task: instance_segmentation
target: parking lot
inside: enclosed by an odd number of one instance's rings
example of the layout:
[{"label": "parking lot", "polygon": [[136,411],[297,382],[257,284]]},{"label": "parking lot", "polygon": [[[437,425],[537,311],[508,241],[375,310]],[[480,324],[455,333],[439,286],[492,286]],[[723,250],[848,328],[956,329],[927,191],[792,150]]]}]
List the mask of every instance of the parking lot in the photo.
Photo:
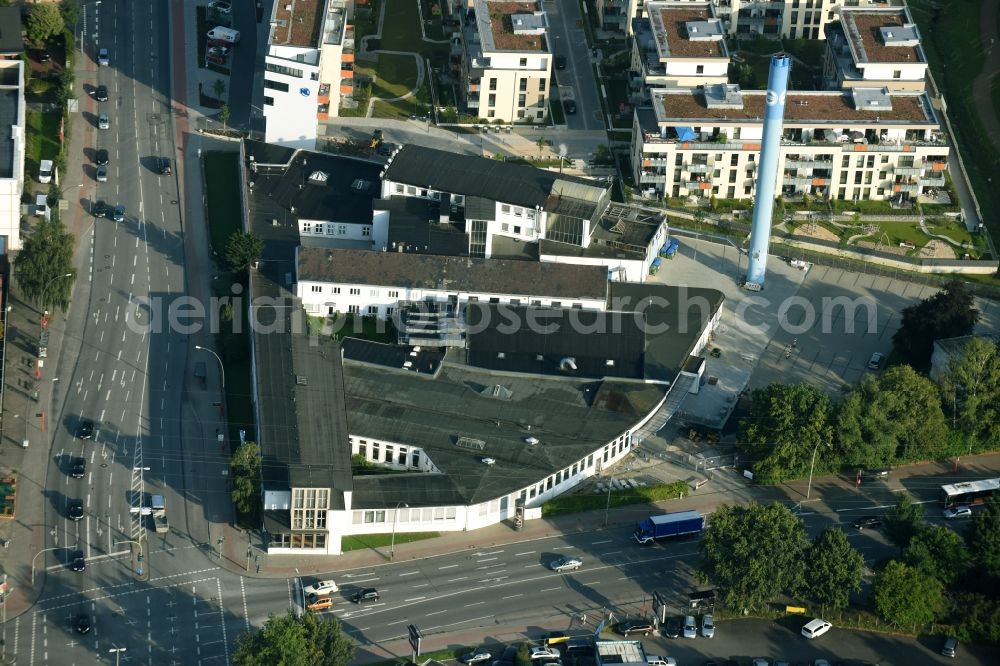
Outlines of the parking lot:
[{"label": "parking lot", "polygon": [[[762,292],[748,293],[738,287],[747,259],[730,245],[679,236],[681,247],[674,260],[665,260],[658,274],[651,281],[674,285],[706,286],[722,291],[726,297],[722,322],[714,337],[713,345],[719,348],[719,357],[708,357],[706,377],[716,377],[715,383],[703,386],[701,393],[686,400],[682,409],[690,418],[710,425],[719,420],[733,404],[732,396],[745,388],[759,388],[774,382],[806,382],[834,395],[869,372],[868,362],[874,352],[890,353],[893,335],[900,325],[901,310],[937,292],[937,288],[884,277],[813,265],[802,270],[775,256],[769,259],[766,287]],[[1000,304],[977,298],[981,316],[977,331],[996,331],[1000,326]]]}]

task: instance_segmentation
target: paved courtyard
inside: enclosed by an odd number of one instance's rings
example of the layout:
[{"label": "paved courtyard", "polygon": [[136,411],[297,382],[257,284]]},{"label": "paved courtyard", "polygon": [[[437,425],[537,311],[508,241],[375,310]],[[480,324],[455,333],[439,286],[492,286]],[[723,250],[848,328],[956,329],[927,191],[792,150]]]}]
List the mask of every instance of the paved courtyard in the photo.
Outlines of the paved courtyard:
[{"label": "paved courtyard", "polygon": [[[709,287],[721,290],[726,296],[722,321],[711,344],[721,351],[718,357],[708,356],[706,378],[698,395],[686,398],[679,418],[717,426],[725,420],[743,388],[759,388],[776,381],[810,383],[834,395],[866,374],[869,357],[876,351],[888,354],[904,308],[935,293],[937,288],[893,279],[819,266],[800,271],[777,257],[770,257],[765,290],[756,294],[742,291],[738,281],[746,269],[746,258],[730,245],[681,237],[681,248],[675,259],[664,261],[659,273],[650,280],[667,284]],[[976,332],[1000,332],[1000,303],[977,298],[981,316]]]}]

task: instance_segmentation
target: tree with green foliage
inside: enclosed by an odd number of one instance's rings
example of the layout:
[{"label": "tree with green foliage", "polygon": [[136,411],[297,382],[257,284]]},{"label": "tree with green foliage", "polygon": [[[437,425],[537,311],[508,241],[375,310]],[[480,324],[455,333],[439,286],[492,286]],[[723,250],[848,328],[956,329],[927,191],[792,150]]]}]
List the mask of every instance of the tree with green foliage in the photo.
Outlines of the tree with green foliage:
[{"label": "tree with green foliage", "polygon": [[989,578],[989,582],[996,588],[1000,588],[1000,495],[995,494],[981,509],[974,512],[971,522],[967,528],[964,535],[971,560],[982,574]]},{"label": "tree with green foliage", "polygon": [[804,583],[803,590],[807,597],[826,607],[838,609],[845,608],[849,603],[851,593],[859,591],[864,570],[864,560],[862,555],[851,546],[844,532],[840,528],[828,527],[817,536],[807,550],[804,560],[809,565],[804,568]]},{"label": "tree with green foliage", "polygon": [[941,379],[941,393],[945,409],[950,412],[953,424],[958,431],[984,444],[987,449],[995,448],[1000,442],[1000,345],[985,337],[973,337],[965,344],[960,353],[950,359],[947,371]]},{"label": "tree with green foliage", "polygon": [[234,232],[230,237],[227,246],[225,257],[228,266],[233,272],[245,271],[259,259],[263,251],[263,240],[255,233]]},{"label": "tree with green foliage", "polygon": [[216,78],[212,85],[214,94],[216,98],[221,100],[226,90],[226,83],[220,78]]},{"label": "tree with green foliage", "polygon": [[[38,301],[41,309],[67,308],[71,298],[75,275],[73,267],[73,254],[74,238],[54,214],[50,220],[42,219],[37,223],[33,232],[23,238],[22,247],[15,260],[14,275],[24,295],[29,299]],[[72,273],[74,277],[62,277]]]},{"label": "tree with green foliage", "polygon": [[243,633],[237,638],[235,651],[232,658],[233,666],[343,666],[352,660],[356,646],[342,631],[340,623],[336,618],[329,616],[322,617],[308,612],[298,618],[291,610],[285,615],[279,616],[272,613],[261,630]]},{"label": "tree with green foliage", "polygon": [[904,553],[904,561],[924,574],[937,579],[945,586],[949,586],[963,573],[968,562],[968,555],[962,538],[951,529],[941,526],[927,526],[917,532],[910,541]]},{"label": "tree with green foliage", "polygon": [[39,46],[52,37],[62,33],[65,25],[63,17],[58,6],[48,3],[31,5],[25,18],[25,30],[29,40]]},{"label": "tree with green foliage", "polygon": [[841,460],[852,466],[867,468],[885,467],[895,462],[930,459],[942,453],[948,437],[938,389],[929,379],[915,372],[911,367],[903,365],[890,368],[879,375],[866,375],[842,400],[837,419],[837,444]]},{"label": "tree with green foliage", "polygon": [[698,570],[699,578],[720,588],[723,602],[732,609],[760,609],[777,596],[801,588],[803,555],[808,543],[802,521],[783,506],[777,503],[766,505],[753,503],[748,505],[732,506],[723,505],[715,510],[709,518],[701,545],[702,558]]},{"label": "tree with green foliage", "polygon": [[228,128],[228,120],[230,119],[231,113],[228,104],[223,103],[220,109],[219,116],[220,123],[222,121],[224,128]]},{"label": "tree with green foliage", "polygon": [[813,451],[817,446],[829,444],[833,438],[830,401],[828,396],[810,385],[773,383],[766,387],[752,391],[752,404],[749,416],[741,421],[742,439],[754,459],[753,469],[755,478],[765,483],[775,483],[802,476],[809,470]]},{"label": "tree with green foliage", "polygon": [[974,306],[973,295],[964,282],[955,281],[950,283],[941,291],[903,310],[900,327],[893,336],[894,348],[906,361],[920,368],[929,366],[934,340],[970,335],[979,318],[979,312]]},{"label": "tree with green foliage", "polygon": [[59,5],[59,10],[63,21],[64,29],[72,33],[78,21],[81,9],[78,0],[62,0]]},{"label": "tree with green foliage", "polygon": [[885,620],[898,627],[913,629],[926,625],[933,621],[943,609],[942,585],[939,581],[904,563],[894,560],[889,562],[883,570],[877,574],[874,582],[875,604],[878,614]]},{"label": "tree with green foliage", "polygon": [[1000,599],[994,594],[986,594],[979,592],[957,594],[953,601],[952,607],[962,610],[957,634],[961,640],[996,644],[1000,644]]},{"label": "tree with green foliage", "polygon": [[260,450],[256,443],[248,441],[240,445],[230,462],[233,482],[232,499],[238,511],[245,514],[252,513],[260,495],[260,478],[262,459]]},{"label": "tree with green foliage", "polygon": [[902,550],[905,549],[922,528],[924,512],[922,505],[914,503],[911,497],[907,493],[902,493],[893,509],[887,514],[885,522],[885,531],[890,540]]},{"label": "tree with green foliage", "polygon": [[515,657],[515,666],[531,666],[532,662],[529,647],[527,643],[523,642],[518,647]]}]

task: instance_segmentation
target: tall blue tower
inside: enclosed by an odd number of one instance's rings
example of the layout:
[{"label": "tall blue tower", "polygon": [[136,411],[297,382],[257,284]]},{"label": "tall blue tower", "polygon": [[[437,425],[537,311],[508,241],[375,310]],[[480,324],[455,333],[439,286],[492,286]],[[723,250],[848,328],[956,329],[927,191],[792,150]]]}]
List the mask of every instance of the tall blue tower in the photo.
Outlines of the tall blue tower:
[{"label": "tall blue tower", "polygon": [[756,195],[753,212],[746,280],[745,286],[749,289],[760,290],[764,285],[774,202],[778,175],[778,167],[785,102],[790,65],[789,57],[778,53],[771,58],[763,122],[763,132],[757,176]]}]

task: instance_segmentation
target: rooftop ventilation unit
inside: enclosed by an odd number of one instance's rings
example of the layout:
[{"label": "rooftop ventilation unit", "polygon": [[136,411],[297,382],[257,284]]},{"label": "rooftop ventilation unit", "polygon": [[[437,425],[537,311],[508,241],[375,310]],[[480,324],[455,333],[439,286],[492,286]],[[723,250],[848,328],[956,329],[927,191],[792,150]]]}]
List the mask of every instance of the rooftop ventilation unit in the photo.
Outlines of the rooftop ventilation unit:
[{"label": "rooftop ventilation unit", "polygon": [[307,378],[304,376],[300,375],[296,375],[296,385],[301,386],[306,386],[307,384]]},{"label": "rooftop ventilation unit", "polygon": [[459,437],[456,442],[456,446],[469,450],[482,451],[485,447],[485,441],[467,437]]},{"label": "rooftop ventilation unit", "polygon": [[512,397],[512,391],[498,384],[496,385],[488,386],[480,391],[480,395],[496,399],[505,400],[510,400]]},{"label": "rooftop ventilation unit", "polygon": [[538,439],[534,437],[528,437],[524,439],[524,440],[526,444],[533,446],[539,443]]},{"label": "rooftop ventilation unit", "polygon": [[560,370],[567,371],[576,371],[577,369],[576,359],[572,357],[566,357],[561,360],[559,366]]},{"label": "rooftop ventilation unit", "polygon": [[316,183],[324,183],[328,181],[328,174],[322,171],[313,171],[308,177],[308,181]]}]

